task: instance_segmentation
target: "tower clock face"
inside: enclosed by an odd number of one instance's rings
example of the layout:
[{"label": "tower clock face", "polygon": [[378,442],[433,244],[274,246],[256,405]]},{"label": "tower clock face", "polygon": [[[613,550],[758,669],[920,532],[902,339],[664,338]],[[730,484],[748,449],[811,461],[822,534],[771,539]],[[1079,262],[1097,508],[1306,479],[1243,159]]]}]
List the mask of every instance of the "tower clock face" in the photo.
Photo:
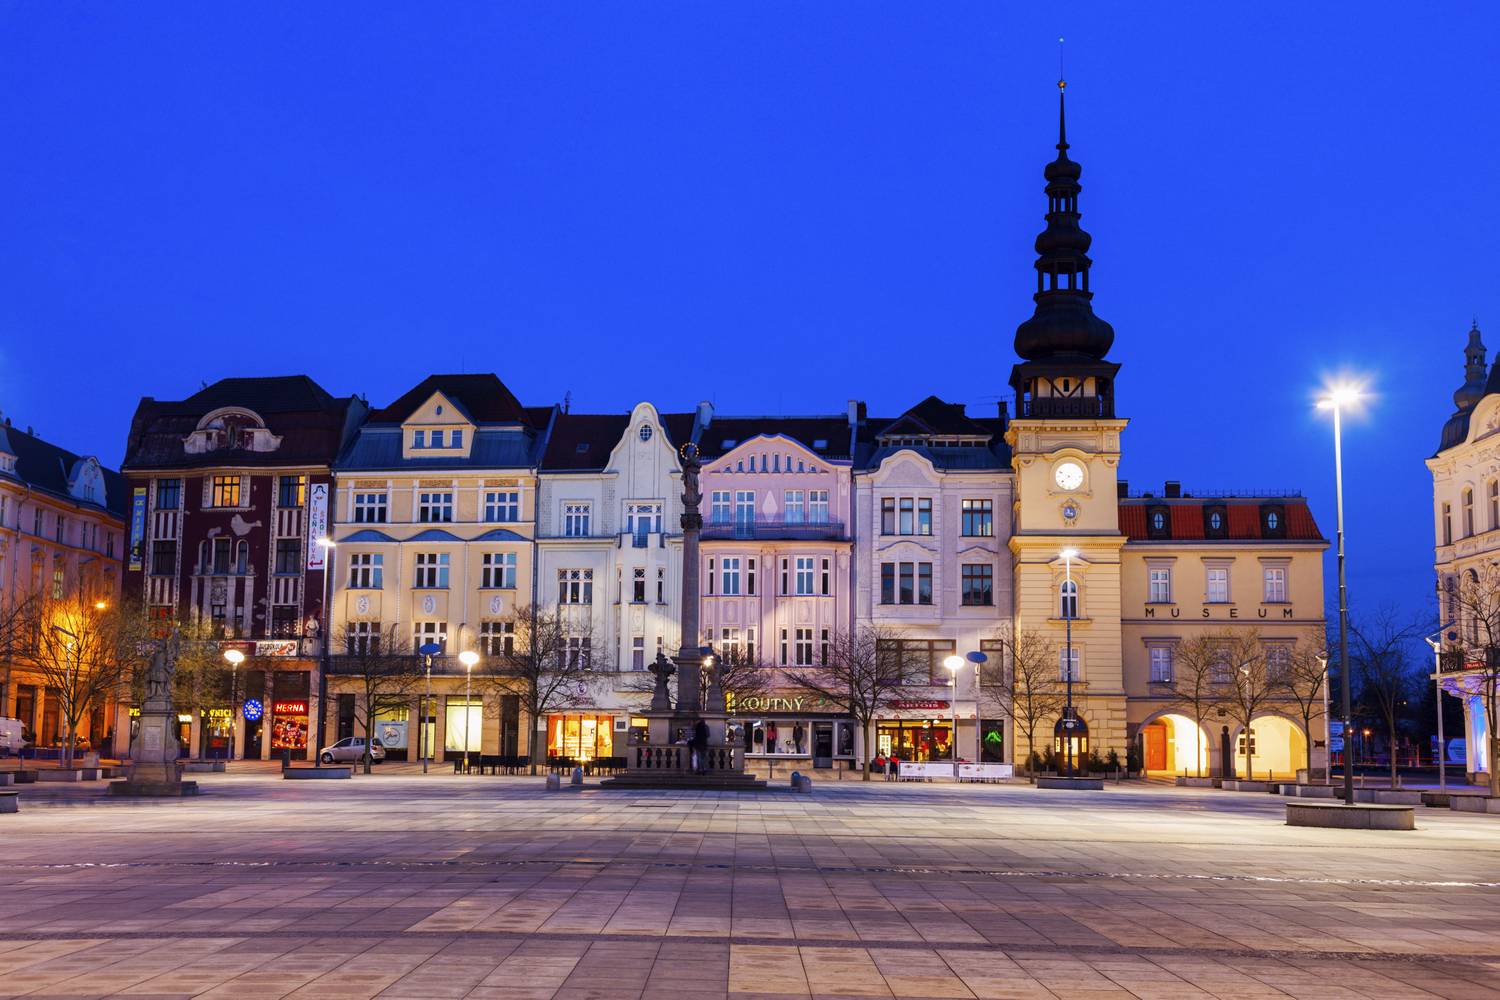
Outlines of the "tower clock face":
[{"label": "tower clock face", "polygon": [[1058,487],[1064,490],[1075,490],[1082,486],[1084,479],[1084,471],[1080,465],[1071,461],[1066,461],[1057,465],[1054,471],[1054,478]]}]

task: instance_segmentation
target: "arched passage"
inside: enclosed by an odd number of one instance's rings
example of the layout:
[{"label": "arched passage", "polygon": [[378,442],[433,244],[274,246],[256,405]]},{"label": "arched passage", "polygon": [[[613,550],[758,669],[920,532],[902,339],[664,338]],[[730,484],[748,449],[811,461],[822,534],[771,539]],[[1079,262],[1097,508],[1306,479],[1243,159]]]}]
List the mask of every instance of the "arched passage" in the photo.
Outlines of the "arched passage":
[{"label": "arched passage", "polygon": [[[1265,780],[1271,778],[1294,777],[1298,769],[1306,767],[1306,738],[1299,725],[1281,716],[1261,716],[1253,720],[1248,741],[1243,729],[1235,733],[1235,772],[1238,776]],[[1253,746],[1253,755],[1248,752]]]},{"label": "arched passage", "polygon": [[1198,776],[1210,776],[1209,742],[1203,732],[1190,718],[1176,713],[1165,713],[1148,720],[1141,728],[1143,763],[1147,773]]}]

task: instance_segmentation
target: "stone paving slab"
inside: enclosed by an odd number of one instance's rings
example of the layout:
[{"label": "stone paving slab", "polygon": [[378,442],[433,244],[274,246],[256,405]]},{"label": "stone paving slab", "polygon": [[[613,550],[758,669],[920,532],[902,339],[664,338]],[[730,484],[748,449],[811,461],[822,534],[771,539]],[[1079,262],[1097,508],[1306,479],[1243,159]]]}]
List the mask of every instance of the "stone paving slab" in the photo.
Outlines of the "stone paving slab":
[{"label": "stone paving slab", "polygon": [[204,776],[202,797],[168,804],[106,800],[77,787],[38,796],[4,823],[0,870],[0,997],[648,998],[859,997],[1226,997],[1500,997],[1500,828],[1495,817],[1424,811],[1416,833],[1286,828],[1280,800],[1193,789],[1116,786],[1101,792],[1038,792],[1027,787],[822,783],[814,796],[599,791],[547,795],[538,779],[383,773],[329,786],[283,783],[271,769],[242,764],[228,774]]}]

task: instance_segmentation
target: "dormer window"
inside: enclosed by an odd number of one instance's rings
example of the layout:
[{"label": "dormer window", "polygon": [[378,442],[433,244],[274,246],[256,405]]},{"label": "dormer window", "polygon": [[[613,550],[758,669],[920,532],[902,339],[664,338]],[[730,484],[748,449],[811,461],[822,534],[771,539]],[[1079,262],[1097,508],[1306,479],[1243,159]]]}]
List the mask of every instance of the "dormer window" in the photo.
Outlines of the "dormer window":
[{"label": "dormer window", "polygon": [[1206,536],[1210,538],[1227,538],[1227,510],[1222,506],[1212,506],[1205,509],[1204,522]]},{"label": "dormer window", "polygon": [[1262,509],[1261,516],[1262,535],[1267,538],[1286,538],[1286,531],[1285,514],[1284,509],[1278,506],[1269,506]]},{"label": "dormer window", "polygon": [[413,436],[413,448],[426,448],[426,432],[423,430],[415,430]]},{"label": "dormer window", "polygon": [[1170,523],[1170,515],[1168,509],[1164,507],[1154,507],[1149,510],[1147,517],[1148,537],[1155,539],[1169,538],[1171,534]]}]

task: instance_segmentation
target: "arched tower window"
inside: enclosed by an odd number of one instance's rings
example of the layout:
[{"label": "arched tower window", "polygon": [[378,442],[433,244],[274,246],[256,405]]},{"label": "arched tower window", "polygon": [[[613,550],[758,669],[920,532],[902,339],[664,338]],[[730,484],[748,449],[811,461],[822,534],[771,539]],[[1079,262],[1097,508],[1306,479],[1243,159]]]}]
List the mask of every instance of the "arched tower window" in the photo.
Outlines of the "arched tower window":
[{"label": "arched tower window", "polygon": [[1076,619],[1078,615],[1078,590],[1076,581],[1070,580],[1064,580],[1059,589],[1059,599],[1060,617],[1066,619]]}]

